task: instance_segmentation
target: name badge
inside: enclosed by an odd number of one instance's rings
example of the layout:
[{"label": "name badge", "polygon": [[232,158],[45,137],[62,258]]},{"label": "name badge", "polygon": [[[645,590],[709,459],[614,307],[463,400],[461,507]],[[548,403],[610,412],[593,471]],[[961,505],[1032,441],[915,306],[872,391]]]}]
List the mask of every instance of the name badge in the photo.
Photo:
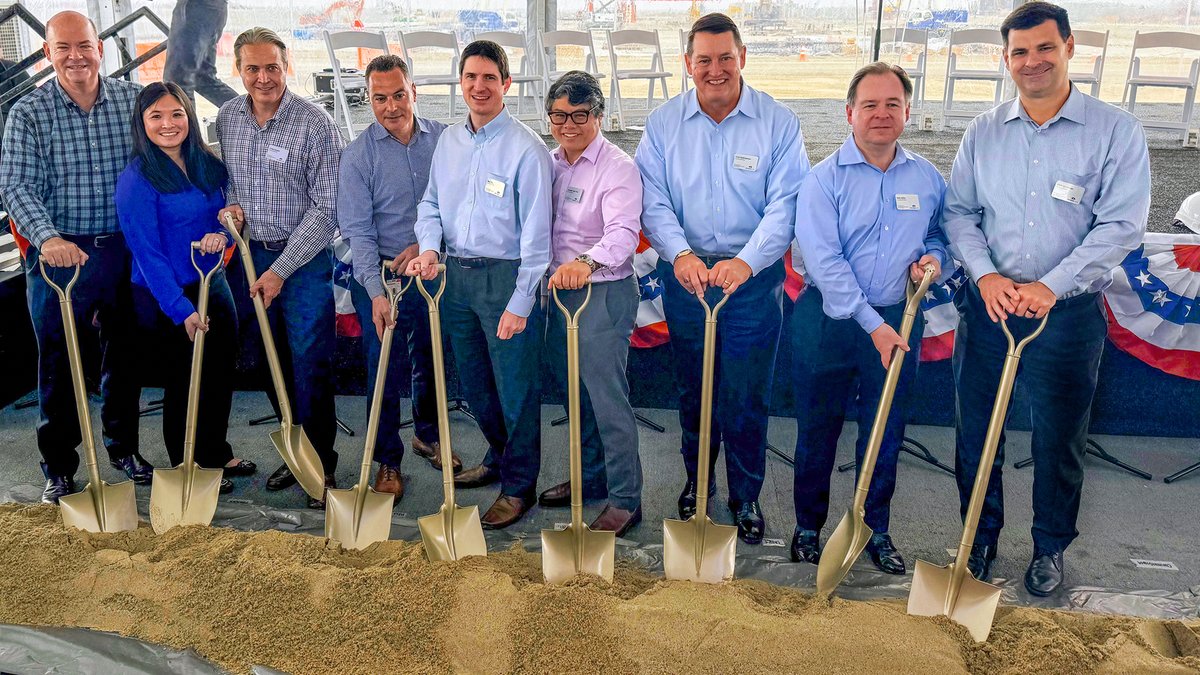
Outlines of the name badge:
[{"label": "name badge", "polygon": [[506,189],[506,185],[503,181],[489,177],[485,185],[485,191],[489,194],[498,197],[503,197]]},{"label": "name badge", "polygon": [[751,172],[756,171],[759,163],[759,156],[740,154],[735,154],[733,164],[734,168],[737,169]]},{"label": "name badge", "polygon": [[566,189],[565,196],[566,201],[574,203],[578,203],[582,201],[584,191],[580,188],[571,186]]},{"label": "name badge", "polygon": [[1085,190],[1081,187],[1061,180],[1056,182],[1052,193],[1052,197],[1072,204],[1079,204],[1083,197]]},{"label": "name badge", "polygon": [[895,194],[895,205],[897,210],[904,211],[916,211],[920,210],[919,196],[916,194]]},{"label": "name badge", "polygon": [[268,160],[278,163],[282,163],[286,161],[289,155],[288,149],[273,145],[269,145],[266,151],[265,155]]}]

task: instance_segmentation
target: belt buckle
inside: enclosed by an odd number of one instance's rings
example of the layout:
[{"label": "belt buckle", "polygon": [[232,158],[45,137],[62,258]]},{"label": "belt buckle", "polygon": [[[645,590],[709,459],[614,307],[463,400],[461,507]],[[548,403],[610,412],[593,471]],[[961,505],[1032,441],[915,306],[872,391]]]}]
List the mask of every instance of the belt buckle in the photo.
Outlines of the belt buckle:
[{"label": "belt buckle", "polygon": [[105,248],[108,244],[109,240],[113,239],[117,235],[113,234],[103,234],[95,236],[92,242],[95,248]]}]

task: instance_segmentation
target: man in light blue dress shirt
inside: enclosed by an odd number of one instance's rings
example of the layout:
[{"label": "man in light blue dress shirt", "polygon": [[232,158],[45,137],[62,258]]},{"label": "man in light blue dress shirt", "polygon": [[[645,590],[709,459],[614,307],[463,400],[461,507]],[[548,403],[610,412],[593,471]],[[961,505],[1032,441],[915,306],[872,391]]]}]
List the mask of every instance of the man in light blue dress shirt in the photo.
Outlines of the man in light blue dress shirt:
[{"label": "man in light blue dress shirt", "polygon": [[463,49],[459,80],[469,111],[468,120],[445,129],[434,156],[428,188],[420,204],[415,228],[420,254],[408,265],[408,273],[432,280],[437,274],[438,252],[444,242],[446,252],[447,286],[440,313],[455,355],[466,399],[490,447],[481,464],[456,475],[455,484],[468,489],[501,481],[500,496],[481,519],[484,528],[504,528],[520,519],[533,504],[540,461],[539,352],[544,328],[537,296],[541,279],[550,263],[553,171],[549,152],[539,136],[509,115],[502,98],[512,83],[504,50],[492,41],[475,41]]},{"label": "man in light blue dress shirt", "polygon": [[796,114],[741,80],[747,53],[736,24],[724,14],[709,14],[697,20],[688,35],[687,63],[696,88],[673,98],[651,114],[635,158],[643,178],[643,229],[661,259],[659,274],[665,284],[663,305],[669,330],[680,397],[681,449],[688,478],[679,500],[679,515],[686,520],[695,512],[698,432],[704,312],[694,295],[713,289],[706,297],[715,305],[721,292],[732,296],[719,315],[711,444],[713,462],[722,443],[725,447],[730,506],[743,541],[759,544],[765,527],[758,500],[764,478],[766,433],[774,364],[782,318],[783,255],[792,240],[797,191],[809,167]]},{"label": "man in light blue dress shirt", "polygon": [[879,62],[861,68],[850,81],[846,109],[853,133],[836,152],[821,162],[809,173],[799,195],[795,231],[806,269],[805,288],[792,315],[793,364],[795,369],[797,434],[794,470],[794,495],[797,523],[790,550],[794,561],[819,562],[819,533],[828,516],[830,476],[849,398],[857,400],[858,432],[855,458],[861,462],[884,386],[887,371],[896,349],[912,352],[901,371],[867,499],[865,519],[873,534],[866,548],[874,564],[886,574],[905,574],[905,563],[889,536],[890,501],[895,489],[896,463],[903,438],[908,394],[917,371],[923,323],[919,314],[906,344],[897,332],[903,317],[908,280],[920,281],[927,263],[939,272],[947,256],[940,225],[945,182],[931,162],[897,144],[909,116],[913,85],[903,68]]},{"label": "man in light blue dress shirt", "polygon": [[[1049,311],[1045,332],[1024,351],[1019,370],[1029,394],[1033,429],[1031,441],[1035,475],[1033,493],[1033,556],[1024,579],[1027,591],[1040,597],[1054,593],[1064,579],[1063,552],[1075,537],[1090,412],[1107,326],[1100,292],[1111,282],[1111,270],[1143,239],[1149,208],[1149,158],[1143,128],[1134,116],[1082,93],[1068,81],[1068,62],[1075,48],[1066,11],[1046,2],[1030,2],[1013,11],[1001,25],[1005,61],[1020,96],[974,119],[964,134],[947,191],[944,221],[952,255],[963,263],[971,281],[955,297],[960,312],[953,361],[957,393],[956,468],[962,513],[966,511],[1008,343],[995,322],[1007,319],[1017,340],[1031,333]],[[1003,444],[997,453],[968,567],[977,578],[989,579],[1003,517],[1001,470],[1004,459]]]}]

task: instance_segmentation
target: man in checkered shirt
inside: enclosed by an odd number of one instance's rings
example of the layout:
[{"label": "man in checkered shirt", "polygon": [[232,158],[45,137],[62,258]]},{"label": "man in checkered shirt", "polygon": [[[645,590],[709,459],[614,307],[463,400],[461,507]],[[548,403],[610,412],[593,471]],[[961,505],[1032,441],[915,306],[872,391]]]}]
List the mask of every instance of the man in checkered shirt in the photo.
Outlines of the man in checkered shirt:
[{"label": "man in checkered shirt", "polygon": [[139,389],[134,363],[130,254],[120,232],[113,199],[115,185],[131,151],[130,122],[139,85],[99,75],[103,47],[93,22],[78,12],[66,11],[54,15],[46,24],[45,56],[50,60],[57,76],[25,96],[13,107],[5,128],[4,152],[0,160],[0,194],[20,233],[30,244],[25,260],[28,304],[38,342],[38,379],[40,414],[36,435],[47,483],[41,500],[50,504],[77,490],[73,478],[80,462],[77,450],[81,437],[58,297],[42,275],[37,261],[43,256],[50,279],[65,287],[76,265],[82,266],[72,294],[75,323],[80,330],[92,331],[94,316],[100,324],[102,419],[104,438],[111,464],[139,484],[150,484],[153,468],[138,455]]},{"label": "man in checkered shirt", "polygon": [[[303,426],[323,464],[326,487],[334,486],[333,475],[339,458],[333,448],[336,431],[332,369],[335,334],[335,313],[332,284],[332,259],[329,247],[336,228],[335,205],[342,138],[328,113],[286,89],[287,45],[270,29],[252,28],[239,35],[234,44],[235,61],[248,94],[225,102],[218,115],[217,130],[230,179],[226,207],[219,216],[222,220],[228,212],[246,234],[259,280],[250,289],[251,296],[260,294],[272,317],[272,323],[284,327],[274,338],[287,343],[284,364],[297,423]],[[297,482],[285,464],[267,480],[267,490],[281,490]],[[309,499],[309,508],[324,508],[323,500]]]}]

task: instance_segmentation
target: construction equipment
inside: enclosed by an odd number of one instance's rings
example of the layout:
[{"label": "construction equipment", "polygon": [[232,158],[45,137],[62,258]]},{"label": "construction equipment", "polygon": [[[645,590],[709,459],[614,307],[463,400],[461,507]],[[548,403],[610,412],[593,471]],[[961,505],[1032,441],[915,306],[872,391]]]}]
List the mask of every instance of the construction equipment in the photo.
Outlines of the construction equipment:
[{"label": "construction equipment", "polygon": [[731,580],[734,575],[737,527],[716,524],[708,516],[711,424],[716,340],[717,314],[731,296],[726,295],[711,309],[702,292],[695,295],[704,309],[706,317],[702,363],[702,382],[698,436],[697,492],[696,513],[688,520],[665,519],[663,561],[666,578],[711,583],[718,583]]},{"label": "construction equipment", "polygon": [[386,385],[394,325],[397,315],[397,305],[412,283],[411,277],[401,285],[399,278],[388,278],[386,264],[381,269],[381,277],[390,308],[392,324],[384,328],[367,429],[359,481],[352,489],[328,489],[326,499],[325,537],[339,542],[346,549],[362,549],[376,542],[385,541],[389,538],[395,494],[378,492],[370,486],[370,475],[379,428],[379,423]]},{"label": "construction equipment", "polygon": [[[292,411],[279,357],[274,342],[269,320],[261,294],[255,294],[252,298],[269,368],[279,405],[280,428],[270,434],[273,444],[296,479],[308,495],[318,500],[323,499],[325,491],[323,464],[314,447],[301,426],[293,423]],[[253,287],[257,280],[257,276],[249,247],[237,229],[230,214],[225,213],[225,226],[238,246],[249,285]]]},{"label": "construction equipment", "polygon": [[615,552],[615,531],[593,531],[583,523],[583,497],[579,345],[579,319],[591,299],[592,288],[589,280],[583,301],[573,314],[559,299],[557,287],[552,289],[552,297],[564,317],[566,326],[571,509],[571,523],[563,530],[542,530],[542,560],[543,574],[548,584],[561,584],[582,573],[600,576],[611,583],[613,577]]},{"label": "construction equipment", "polygon": [[[161,534],[173,527],[181,525],[209,525],[215,513],[224,469],[201,468],[194,462],[204,345],[206,330],[197,330],[193,339],[193,349],[186,416],[182,463],[177,467],[169,469],[155,469],[150,501],[150,521],[155,533]],[[200,278],[196,311],[202,325],[207,324],[210,281],[215,273],[222,268],[223,256],[215,254],[213,266],[206,272],[199,265],[195,257],[201,242],[191,242],[191,261]]]},{"label": "construction equipment", "polygon": [[917,560],[907,608],[909,614],[923,616],[944,615],[967,628],[977,642],[987,640],[1002,590],[995,585],[977,580],[969,572],[968,563],[975,536],[1018,368],[1020,356],[1025,346],[1041,334],[1049,318],[1048,313],[1032,333],[1016,344],[1005,320],[999,322],[1007,339],[1008,348],[966,515],[963,532],[954,561],[944,567]]},{"label": "construction equipment", "polygon": [[429,294],[421,277],[416,277],[417,288],[428,304],[433,357],[444,496],[444,502],[438,512],[417,519],[427,557],[432,561],[455,561],[470,555],[487,556],[487,549],[477,506],[459,507],[455,502],[455,494],[451,440],[448,412],[444,357],[440,318],[439,304],[446,287],[445,264],[439,264],[438,269],[441,276],[440,286],[434,295]]},{"label": "construction equipment", "polygon": [[41,276],[60,298],[60,308],[77,411],[84,451],[84,459],[90,482],[81,492],[61,497],[59,501],[60,510],[64,525],[92,532],[117,532],[137,529],[138,522],[134,485],[130,480],[108,485],[100,477],[81,356],[70,294],[81,274],[81,266],[76,264],[74,275],[64,288],[53,282],[48,275],[44,257],[38,257]]},{"label": "construction equipment", "polygon": [[[853,504],[841,520],[822,551],[817,573],[817,590],[821,593],[831,593],[844,578],[874,533],[865,521],[865,505],[879,452],[887,425],[906,352],[897,347],[893,352],[883,386],[877,411],[860,466]],[[910,282],[907,289],[907,299],[898,336],[904,343],[908,343],[921,301],[934,279],[935,268],[927,264],[920,285],[916,287]]]}]

